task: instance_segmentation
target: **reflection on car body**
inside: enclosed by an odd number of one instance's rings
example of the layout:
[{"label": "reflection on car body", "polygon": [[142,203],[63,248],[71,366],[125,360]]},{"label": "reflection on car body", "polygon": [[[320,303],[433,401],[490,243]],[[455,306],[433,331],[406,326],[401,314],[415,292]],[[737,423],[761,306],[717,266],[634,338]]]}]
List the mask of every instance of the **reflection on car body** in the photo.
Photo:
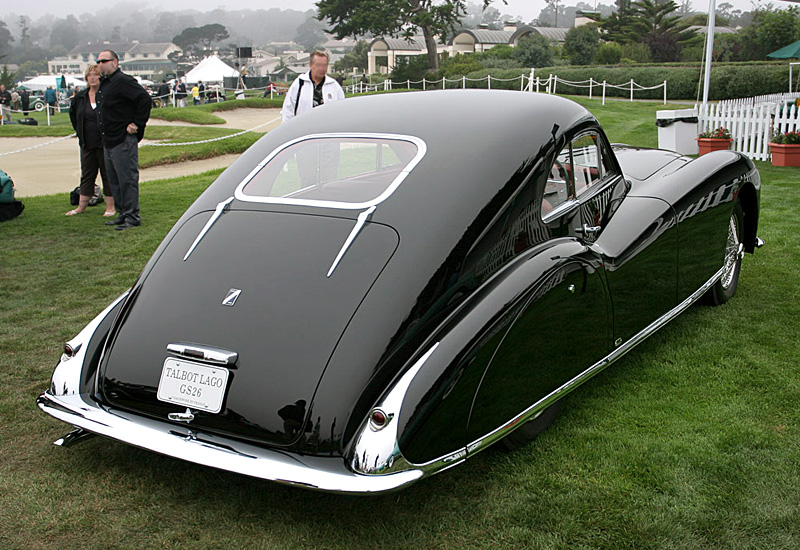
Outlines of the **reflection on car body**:
[{"label": "reflection on car body", "polygon": [[38,404],[45,412],[78,428],[63,445],[94,433],[190,461],[266,479],[333,492],[370,493],[393,490],[457,464],[496,441],[523,443],[547,426],[562,398],[701,298],[719,305],[734,296],[743,255],[763,244],[757,237],[760,177],[750,159],[729,150],[691,160],[671,152],[610,145],[595,118],[577,104],[554,96],[500,91],[439,91],[366,97],[327,105],[290,121],[263,137],[220,176],[179,219],[132,287],[70,342]]}]

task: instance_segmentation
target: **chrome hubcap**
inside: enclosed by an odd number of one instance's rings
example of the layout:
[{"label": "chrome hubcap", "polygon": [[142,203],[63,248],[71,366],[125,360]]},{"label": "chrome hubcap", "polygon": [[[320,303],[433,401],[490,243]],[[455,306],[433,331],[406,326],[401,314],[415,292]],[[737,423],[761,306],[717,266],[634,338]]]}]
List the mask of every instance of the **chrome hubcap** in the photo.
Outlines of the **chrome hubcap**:
[{"label": "chrome hubcap", "polygon": [[733,281],[740,252],[740,246],[738,234],[737,219],[735,215],[732,215],[730,220],[729,227],[724,265],[724,271],[721,280],[722,289],[728,289]]}]

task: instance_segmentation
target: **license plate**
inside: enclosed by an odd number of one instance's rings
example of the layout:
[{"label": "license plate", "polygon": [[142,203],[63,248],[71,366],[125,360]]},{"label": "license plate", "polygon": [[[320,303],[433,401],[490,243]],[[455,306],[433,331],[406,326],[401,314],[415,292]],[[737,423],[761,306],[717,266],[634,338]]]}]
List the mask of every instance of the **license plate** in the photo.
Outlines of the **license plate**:
[{"label": "license plate", "polygon": [[227,386],[229,371],[221,367],[213,367],[192,362],[173,358],[167,358],[164,363],[158,388],[157,398],[161,401],[182,405],[191,408],[218,414],[221,409]]}]

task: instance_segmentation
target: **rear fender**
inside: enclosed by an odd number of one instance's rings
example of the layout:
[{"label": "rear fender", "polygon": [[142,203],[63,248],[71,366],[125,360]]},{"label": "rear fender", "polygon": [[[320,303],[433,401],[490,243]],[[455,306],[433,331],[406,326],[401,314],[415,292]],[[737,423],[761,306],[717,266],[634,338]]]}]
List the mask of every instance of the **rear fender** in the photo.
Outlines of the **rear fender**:
[{"label": "rear fender", "polygon": [[[433,467],[437,470],[455,463],[466,455],[467,434],[466,430],[470,409],[480,381],[504,335],[541,282],[548,278],[550,272],[569,258],[585,250],[584,245],[572,239],[565,239],[534,248],[522,255],[493,277],[440,326],[376,403],[379,408],[387,402],[387,397],[401,391],[401,398],[394,397],[394,408],[383,411],[395,425],[390,429],[397,435],[393,445],[409,465]],[[395,460],[371,455],[373,448],[365,436],[371,428],[367,417],[353,439],[355,443],[347,455],[357,458],[360,465],[370,464],[366,473],[379,473]],[[404,377],[414,367],[418,368],[410,380]],[[424,357],[424,364],[418,363]]]}]

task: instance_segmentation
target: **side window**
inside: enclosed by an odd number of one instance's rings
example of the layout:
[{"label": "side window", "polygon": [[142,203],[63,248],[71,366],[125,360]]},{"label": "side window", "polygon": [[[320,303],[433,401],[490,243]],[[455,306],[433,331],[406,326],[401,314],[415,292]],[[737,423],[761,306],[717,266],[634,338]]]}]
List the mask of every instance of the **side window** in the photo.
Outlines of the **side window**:
[{"label": "side window", "polygon": [[576,195],[579,195],[602,178],[602,170],[600,162],[600,157],[598,145],[598,137],[594,134],[589,134],[578,137],[572,143],[574,175],[574,179]]},{"label": "side window", "polygon": [[575,198],[600,181],[609,169],[608,161],[601,151],[598,134],[588,133],[576,138],[560,152],[550,170],[544,192],[541,211],[542,217],[568,200]]},{"label": "side window", "polygon": [[570,149],[568,144],[559,154],[550,170],[545,187],[542,205],[542,215],[544,216],[551,211],[572,197],[570,181],[570,166],[571,162]]}]

